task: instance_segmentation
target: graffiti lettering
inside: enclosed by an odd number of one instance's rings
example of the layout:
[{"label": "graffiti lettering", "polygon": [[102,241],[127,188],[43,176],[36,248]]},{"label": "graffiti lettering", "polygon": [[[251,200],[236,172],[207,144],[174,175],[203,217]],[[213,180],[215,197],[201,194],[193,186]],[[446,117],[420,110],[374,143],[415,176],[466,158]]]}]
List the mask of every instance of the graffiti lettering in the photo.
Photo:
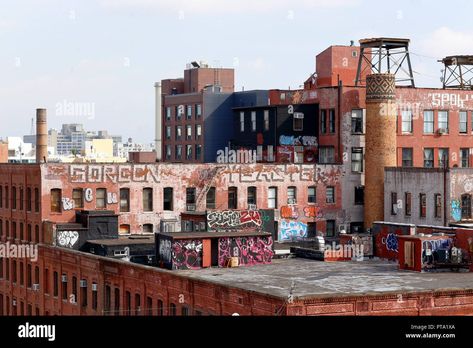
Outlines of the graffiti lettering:
[{"label": "graffiti lettering", "polygon": [[68,211],[68,210],[72,210],[74,207],[74,201],[69,198],[64,197],[62,200],[63,210]]},{"label": "graffiti lettering", "polygon": [[306,216],[304,217],[317,219],[322,217],[322,215],[319,207],[315,206],[306,206],[304,209],[304,215]]},{"label": "graffiti lettering", "polygon": [[307,238],[307,224],[297,221],[293,221],[281,220],[280,223],[279,240],[284,241],[291,241],[300,239]]},{"label": "graffiti lettering", "polygon": [[92,202],[93,198],[93,192],[91,188],[87,188],[85,191],[85,198],[86,202]]},{"label": "graffiti lettering", "polygon": [[290,219],[297,219],[299,216],[299,214],[297,206],[291,205],[289,206],[282,206],[280,210],[280,214],[281,218]]},{"label": "graffiti lettering", "polygon": [[243,229],[252,228],[259,229],[262,225],[262,220],[261,215],[259,211],[251,210],[238,211],[236,210],[229,210],[225,211],[216,211],[207,213],[207,218],[208,230],[214,230],[239,229],[237,228]]},{"label": "graffiti lettering", "polygon": [[458,200],[452,200],[451,203],[451,215],[453,220],[457,222],[460,221],[461,221],[461,208],[460,201]]},{"label": "graffiti lettering", "polygon": [[117,198],[117,194],[112,192],[108,192],[107,195],[107,203],[110,204],[116,204],[118,202]]},{"label": "graffiti lettering", "polygon": [[62,247],[73,248],[79,238],[79,233],[76,231],[58,231],[57,234],[57,244]]},{"label": "graffiti lettering", "polygon": [[428,95],[431,96],[432,100],[432,106],[435,107],[456,106],[460,108],[464,108],[464,103],[468,101],[469,99],[469,95],[465,95],[463,99],[460,94],[448,93],[433,93]]},{"label": "graffiti lettering", "polygon": [[145,164],[147,165],[70,165],[70,181],[73,183],[103,183],[107,182],[116,183],[145,182],[150,182],[159,183],[158,166]]}]

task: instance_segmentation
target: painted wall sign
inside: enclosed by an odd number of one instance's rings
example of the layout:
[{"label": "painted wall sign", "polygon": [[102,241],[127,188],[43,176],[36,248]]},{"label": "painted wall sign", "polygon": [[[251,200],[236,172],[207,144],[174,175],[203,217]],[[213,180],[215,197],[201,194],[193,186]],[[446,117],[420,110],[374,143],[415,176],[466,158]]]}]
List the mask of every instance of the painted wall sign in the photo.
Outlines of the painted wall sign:
[{"label": "painted wall sign", "polygon": [[148,182],[160,183],[157,172],[157,166],[145,164],[146,165],[70,165],[70,181],[73,183],[102,183],[109,182],[113,183]]},{"label": "painted wall sign", "polygon": [[260,212],[256,210],[228,210],[224,211],[213,211],[207,213],[207,220],[208,230],[216,230],[239,229],[247,229],[249,228],[260,229],[262,225],[262,220]]},{"label": "painted wall sign", "polygon": [[79,239],[79,233],[76,231],[57,231],[57,244],[61,247],[69,248],[73,248],[76,243]]},{"label": "painted wall sign", "polygon": [[308,225],[304,223],[297,221],[280,220],[280,224],[279,239],[281,241],[290,241],[302,239],[307,237],[307,229]]},{"label": "painted wall sign", "polygon": [[117,193],[112,192],[108,192],[107,195],[107,203],[110,204],[117,204],[118,202],[117,197]]},{"label": "painted wall sign", "polygon": [[91,188],[86,188],[84,192],[85,192],[84,197],[85,195],[85,201],[88,202],[92,202],[93,198],[93,192]]},{"label": "painted wall sign", "polygon": [[467,103],[470,99],[470,95],[466,95],[462,96],[461,94],[457,93],[429,93],[429,97],[431,97],[431,103],[433,107],[437,107],[456,106],[463,109],[466,101]]}]

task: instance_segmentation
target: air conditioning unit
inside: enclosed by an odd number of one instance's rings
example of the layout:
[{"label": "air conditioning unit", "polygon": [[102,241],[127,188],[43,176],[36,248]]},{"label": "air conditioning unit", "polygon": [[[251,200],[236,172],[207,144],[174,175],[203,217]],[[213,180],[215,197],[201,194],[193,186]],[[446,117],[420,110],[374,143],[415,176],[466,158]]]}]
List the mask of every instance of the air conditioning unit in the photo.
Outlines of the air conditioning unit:
[{"label": "air conditioning unit", "polygon": [[347,232],[347,226],[345,225],[339,225],[338,228],[338,233],[341,234],[346,234]]},{"label": "air conditioning unit", "polygon": [[67,282],[67,275],[62,275],[61,280],[63,283],[66,282]]},{"label": "air conditioning unit", "polygon": [[39,291],[40,287],[39,284],[36,283],[32,285],[32,290],[35,291]]},{"label": "air conditioning unit", "polygon": [[293,117],[296,119],[304,119],[304,113],[298,112],[294,112]]},{"label": "air conditioning unit", "polygon": [[92,286],[92,291],[98,291],[98,285],[95,283],[93,283]]},{"label": "air conditioning unit", "polygon": [[82,288],[86,288],[87,286],[87,280],[80,280],[80,287]]},{"label": "air conditioning unit", "polygon": [[447,134],[448,132],[449,131],[445,128],[439,128],[437,131],[437,133],[441,135],[443,134]]},{"label": "air conditioning unit", "polygon": [[12,299],[12,305],[15,306],[17,305],[17,303],[16,299]]},{"label": "air conditioning unit", "polygon": [[187,211],[195,211],[196,209],[196,205],[194,204],[187,204]]},{"label": "air conditioning unit", "polygon": [[295,205],[297,203],[296,200],[296,199],[291,198],[293,199],[288,199],[287,202],[289,205]]}]

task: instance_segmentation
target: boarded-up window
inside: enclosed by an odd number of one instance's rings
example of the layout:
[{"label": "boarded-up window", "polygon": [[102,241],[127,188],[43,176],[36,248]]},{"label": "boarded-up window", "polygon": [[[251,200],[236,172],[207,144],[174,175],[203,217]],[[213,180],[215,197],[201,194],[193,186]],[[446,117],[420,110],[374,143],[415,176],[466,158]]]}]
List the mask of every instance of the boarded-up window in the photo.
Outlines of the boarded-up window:
[{"label": "boarded-up window", "polygon": [[61,213],[61,189],[52,189],[50,192],[51,208],[51,212]]},{"label": "boarded-up window", "polygon": [[106,208],[106,195],[107,197],[106,189],[102,188],[100,188],[96,190],[96,208],[101,209]]}]

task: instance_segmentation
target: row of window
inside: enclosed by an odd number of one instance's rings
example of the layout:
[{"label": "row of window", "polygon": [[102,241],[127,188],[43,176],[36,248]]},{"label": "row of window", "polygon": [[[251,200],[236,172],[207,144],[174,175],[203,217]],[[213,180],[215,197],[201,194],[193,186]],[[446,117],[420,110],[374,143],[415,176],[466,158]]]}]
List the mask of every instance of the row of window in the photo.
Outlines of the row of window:
[{"label": "row of window", "polygon": [[[263,127],[262,127],[264,131],[269,131],[270,127],[269,110],[264,110],[263,113]],[[252,132],[256,132],[257,130],[257,122],[256,111],[251,111],[250,114],[250,128]],[[240,115],[240,132],[245,132],[245,112],[241,110]],[[294,121],[294,130],[302,130],[303,126],[300,122],[296,124],[296,121]]]},{"label": "row of window", "polygon": [[[33,238],[33,230],[32,232],[33,227],[30,223],[26,225],[26,232],[24,228],[25,224],[22,222],[18,223],[18,225],[16,221],[11,221],[11,226],[9,220],[5,220],[5,228],[2,220],[0,218],[0,239],[5,235],[6,238],[19,239],[20,241],[33,242],[40,243],[40,232],[39,225],[34,225],[34,241]],[[18,232],[17,227],[20,227]]]},{"label": "row of window", "polygon": [[[154,202],[153,188],[142,188],[142,207],[144,212],[150,212],[154,211]],[[51,212],[58,213],[62,212],[62,189],[51,189],[50,197],[50,201]],[[119,208],[120,212],[130,212],[130,188],[121,188],[119,192]],[[163,190],[163,210],[167,210],[171,211],[174,209],[173,196],[173,188],[166,186]],[[187,210],[195,210],[195,206],[197,202],[197,192],[195,187],[188,187],[186,190],[186,204]],[[97,209],[105,209],[107,205],[107,192],[105,188],[96,189],[95,201]],[[234,186],[228,188],[228,209],[238,209],[238,188]],[[269,187],[267,204],[269,209],[276,209],[278,206],[278,187]],[[73,190],[72,197],[74,208],[84,208],[84,191],[81,187]],[[207,209],[216,209],[216,187],[210,187],[206,194],[206,205]],[[247,205],[257,205],[257,189],[254,185],[247,188]],[[294,186],[290,186],[286,189],[288,200],[288,204],[297,204],[297,188]],[[335,203],[335,187],[329,185],[326,189],[326,203]],[[309,186],[308,191],[307,203],[316,203],[316,186]]]},{"label": "row of window", "polygon": [[[398,215],[399,209],[404,208],[404,216],[408,217],[412,216],[412,195],[409,191],[404,193],[404,205],[398,198],[397,192],[391,192],[391,215]],[[419,211],[419,217],[424,219],[427,215],[427,195],[424,193],[420,193],[418,197]],[[442,218],[442,195],[437,192],[434,196],[434,218]]]},{"label": "row of window", "polygon": [[[183,150],[185,146],[185,159],[190,161],[194,160],[201,160],[202,152],[202,146],[203,145],[199,144],[194,145],[188,144],[186,145],[175,145],[174,159],[171,145],[165,145],[165,156],[166,160],[183,160]],[[195,149],[195,156],[193,152],[194,147]]]},{"label": "row of window", "polygon": [[[449,148],[437,148],[438,156],[438,164],[439,168],[449,168]],[[423,166],[426,168],[434,168],[434,148],[423,148]],[[402,148],[402,167],[414,167],[413,158],[413,148]],[[461,148],[459,154],[459,167],[466,168],[470,167],[470,148]]]},{"label": "row of window", "polygon": [[[183,140],[183,127],[186,131],[185,138],[185,140],[194,140],[192,133],[193,133],[193,129],[194,127],[191,125],[187,125],[183,126],[179,125],[175,127],[175,141],[179,141]],[[201,138],[202,134],[202,125],[198,124],[196,126],[195,124],[195,140],[199,140]],[[172,137],[172,127],[170,126],[166,126],[165,129],[165,138],[169,141]]]},{"label": "row of window", "polygon": [[177,121],[179,121],[184,118],[184,115],[189,121],[194,115],[196,119],[199,119],[202,115],[202,108],[201,104],[197,104],[193,105],[178,105],[173,108],[168,106],[167,108],[166,106],[166,121],[170,121],[172,117],[172,112],[174,108],[174,116]]},{"label": "row of window", "polygon": [[335,119],[335,109],[323,109],[321,110],[320,111],[320,134],[325,134],[330,133],[332,134],[336,132]]},{"label": "row of window", "polygon": [[[17,209],[21,211],[25,210],[31,212],[34,207],[34,212],[39,212],[40,206],[40,202],[39,189],[34,187],[34,194],[30,187],[26,187],[26,193],[23,187],[16,188],[15,186],[11,187],[11,197],[10,195],[9,186],[0,186],[0,208],[9,209],[11,203],[11,209],[15,210]],[[26,194],[26,200],[24,199]],[[33,198],[33,193],[34,195],[34,201]]]},{"label": "row of window", "polygon": [[[22,315],[33,316],[33,308],[31,304],[28,304],[26,314],[25,311],[25,303],[21,300],[18,306],[16,299],[12,299],[11,303],[9,295],[5,297],[6,301],[6,309],[4,312],[4,299],[3,294],[0,294],[0,316],[5,315],[9,317],[10,313],[14,316],[18,315],[24,316]],[[38,316],[40,315],[40,310],[37,305],[35,308],[35,315]],[[18,311],[19,306],[20,310]]]},{"label": "row of window", "polygon": [[[433,134],[435,130],[434,113],[436,113],[432,110],[424,110],[423,113],[423,134]],[[437,113],[437,127],[438,131],[445,134],[449,134],[449,112],[444,110],[438,110]],[[401,112],[402,123],[401,121],[402,127],[401,126],[402,133],[413,133],[413,114],[411,110],[405,110]],[[459,125],[458,132],[461,134],[468,134],[468,111],[461,111],[458,113],[459,121]],[[473,118],[472,120],[472,131],[473,129]]]}]

